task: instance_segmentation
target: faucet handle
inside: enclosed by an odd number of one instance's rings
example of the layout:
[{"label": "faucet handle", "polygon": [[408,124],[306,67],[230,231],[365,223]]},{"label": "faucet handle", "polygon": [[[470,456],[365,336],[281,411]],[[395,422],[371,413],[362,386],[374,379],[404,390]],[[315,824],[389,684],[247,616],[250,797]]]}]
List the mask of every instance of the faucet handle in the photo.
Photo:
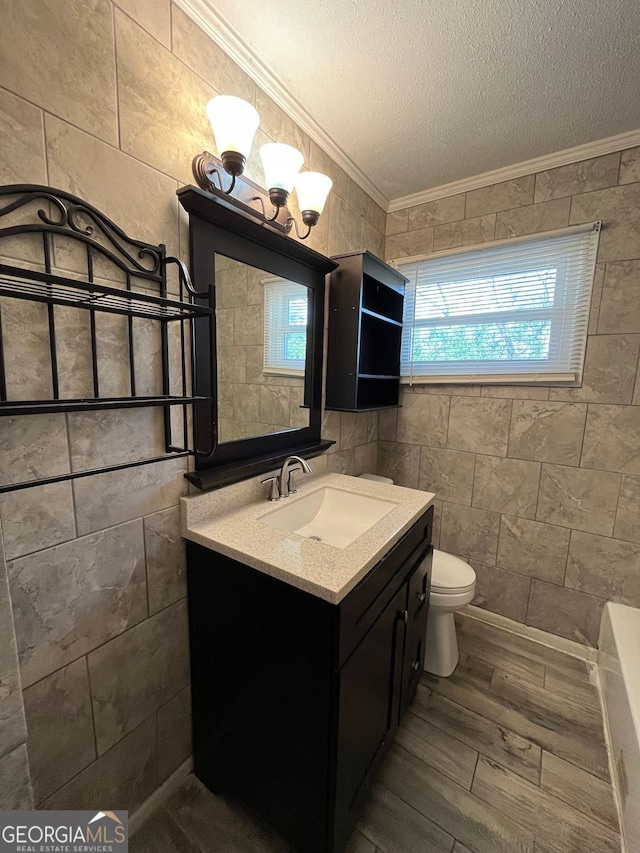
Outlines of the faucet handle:
[{"label": "faucet handle", "polygon": [[294,473],[302,470],[300,466],[295,466],[297,467],[289,469],[288,476],[288,481],[287,488],[288,494],[294,494],[298,492],[295,485]]},{"label": "faucet handle", "polygon": [[261,484],[271,483],[268,500],[271,501],[279,501],[281,497],[278,484],[278,477],[274,475],[265,479],[261,481]]}]

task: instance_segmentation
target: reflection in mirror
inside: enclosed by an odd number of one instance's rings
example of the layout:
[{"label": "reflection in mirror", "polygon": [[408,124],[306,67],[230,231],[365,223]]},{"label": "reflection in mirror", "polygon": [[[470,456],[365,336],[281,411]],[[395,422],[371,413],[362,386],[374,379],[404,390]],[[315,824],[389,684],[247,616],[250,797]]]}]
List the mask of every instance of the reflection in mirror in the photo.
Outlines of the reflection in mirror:
[{"label": "reflection in mirror", "polygon": [[217,353],[218,403],[218,427],[220,443],[309,426],[309,410],[304,407],[305,369],[307,346],[308,288],[217,253],[215,259]]}]

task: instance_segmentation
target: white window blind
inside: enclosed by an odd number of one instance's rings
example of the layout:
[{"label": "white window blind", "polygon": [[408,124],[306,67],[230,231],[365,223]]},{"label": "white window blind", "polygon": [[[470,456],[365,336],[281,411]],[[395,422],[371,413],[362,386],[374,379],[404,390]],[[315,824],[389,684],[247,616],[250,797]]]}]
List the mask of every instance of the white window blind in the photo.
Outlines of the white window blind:
[{"label": "white window blind", "polygon": [[264,371],[289,375],[304,375],[307,337],[307,323],[308,291],[306,287],[283,279],[269,279],[264,282]]},{"label": "white window blind", "polygon": [[411,382],[577,382],[581,379],[600,226],[598,222],[530,238],[514,239],[468,250],[458,250],[397,263],[397,267],[409,280],[405,295],[401,360],[401,374]]}]

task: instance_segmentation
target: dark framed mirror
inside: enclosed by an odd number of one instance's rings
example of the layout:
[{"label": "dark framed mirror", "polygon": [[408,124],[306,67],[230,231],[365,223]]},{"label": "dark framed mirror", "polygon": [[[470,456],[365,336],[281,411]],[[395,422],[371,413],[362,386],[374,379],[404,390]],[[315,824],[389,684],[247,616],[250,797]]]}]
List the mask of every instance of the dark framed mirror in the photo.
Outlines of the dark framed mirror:
[{"label": "dark framed mirror", "polygon": [[195,470],[187,478],[201,489],[224,485],[270,470],[289,454],[312,456],[322,452],[331,444],[321,440],[322,369],[324,326],[324,294],[326,274],[336,268],[336,263],[287,235],[253,219],[223,199],[194,187],[185,187],[178,191],[179,200],[189,215],[191,273],[196,290],[212,289],[216,316],[215,328],[195,321],[193,364],[195,389],[214,386],[214,402],[194,407],[194,431],[198,447],[212,447],[211,454],[195,456]]}]

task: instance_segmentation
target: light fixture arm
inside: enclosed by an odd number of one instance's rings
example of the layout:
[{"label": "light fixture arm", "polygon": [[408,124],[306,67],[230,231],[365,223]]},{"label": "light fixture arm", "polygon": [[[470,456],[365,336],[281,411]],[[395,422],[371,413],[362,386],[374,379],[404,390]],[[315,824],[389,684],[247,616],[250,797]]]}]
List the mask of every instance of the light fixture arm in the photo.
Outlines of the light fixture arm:
[{"label": "light fixture arm", "polygon": [[301,234],[299,228],[298,224],[294,217],[290,216],[287,221],[287,225],[294,227],[298,239],[303,240],[307,239],[311,232],[313,226],[309,225],[307,226],[307,230],[305,234]]},{"label": "light fixture arm", "polygon": [[196,180],[200,186],[207,186],[208,183],[215,187],[216,182],[213,177],[217,178],[218,187],[221,192],[226,195],[230,195],[234,190],[236,183],[236,175],[232,174],[230,186],[225,190],[222,174],[220,168],[213,162],[214,158],[210,153],[205,151],[201,154],[194,156],[192,163],[192,171]]},{"label": "light fixture arm", "polygon": [[264,200],[261,196],[254,196],[251,200],[260,204],[260,205],[265,222],[273,222],[279,217],[280,210],[283,205],[277,204],[273,204],[274,212],[272,216],[268,218],[266,211]]}]

